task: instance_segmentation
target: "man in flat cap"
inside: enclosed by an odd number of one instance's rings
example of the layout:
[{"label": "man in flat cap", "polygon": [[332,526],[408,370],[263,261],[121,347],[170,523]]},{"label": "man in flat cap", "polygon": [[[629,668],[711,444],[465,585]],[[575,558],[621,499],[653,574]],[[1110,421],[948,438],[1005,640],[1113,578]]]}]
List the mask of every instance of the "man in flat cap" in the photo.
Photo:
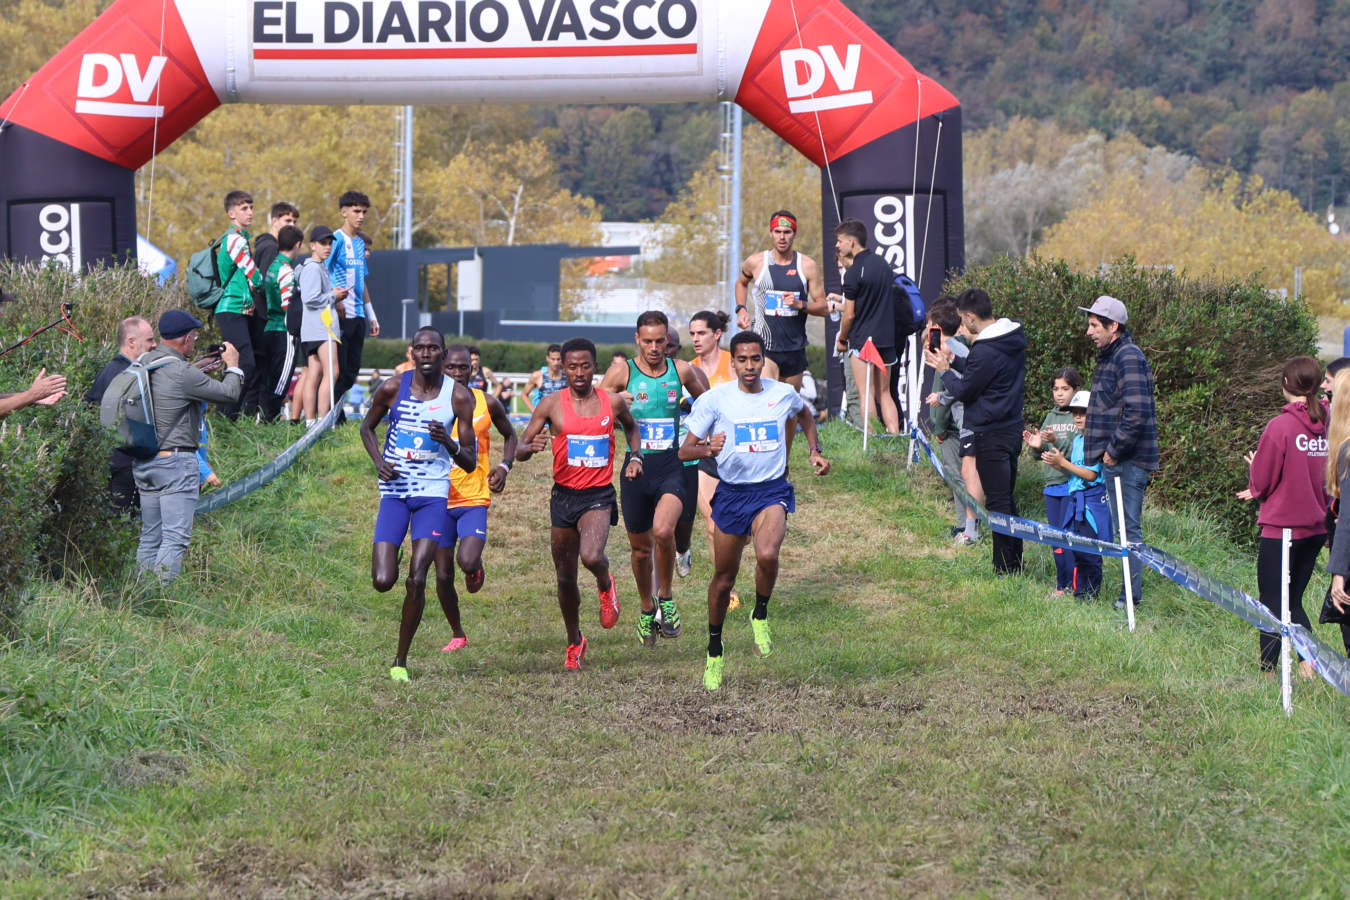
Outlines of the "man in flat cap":
[{"label": "man in flat cap", "polygon": [[203,323],[185,310],[169,310],[159,318],[160,346],[141,357],[147,366],[167,359],[167,363],[150,372],[152,403],[159,448],[157,455],[133,464],[133,475],[140,494],[142,528],[137,556],[139,570],[153,573],[164,583],[177,577],[190,540],[199,492],[199,473],[196,456],[204,402],[228,404],[239,400],[245,375],[239,365],[239,351],[226,341],[219,356],[226,368],[223,378],[217,382],[189,361]]},{"label": "man in flat cap", "polygon": [[[1097,364],[1093,372],[1090,399],[1084,431],[1084,452],[1087,465],[1102,461],[1114,527],[1120,520],[1115,483],[1120,485],[1125,524],[1122,543],[1131,544],[1142,542],[1140,521],[1145,490],[1152,472],[1159,467],[1159,455],[1156,426],[1154,377],[1147,360],[1126,329],[1128,314],[1123,302],[1107,295],[1099,296],[1090,307],[1078,307],[1088,315],[1086,335],[1098,348]],[[1132,556],[1129,561],[1129,578],[1134,604],[1141,603],[1142,565]],[[1124,583],[1114,608],[1125,609],[1126,602]]]}]

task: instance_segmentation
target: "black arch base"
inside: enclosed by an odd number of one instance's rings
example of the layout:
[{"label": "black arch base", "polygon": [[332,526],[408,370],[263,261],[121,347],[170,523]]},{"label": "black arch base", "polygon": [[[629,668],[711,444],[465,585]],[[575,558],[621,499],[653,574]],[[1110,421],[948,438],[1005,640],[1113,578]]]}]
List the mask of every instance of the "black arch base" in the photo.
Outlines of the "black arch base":
[{"label": "black arch base", "polygon": [[136,257],[136,219],[133,171],[49,138],[21,126],[9,124],[0,133],[0,247],[6,255],[15,260],[52,262],[75,271],[101,264],[109,264]]},{"label": "black arch base", "polygon": [[[822,169],[822,212],[823,242],[821,262],[827,292],[837,292],[841,286],[835,259],[834,229],[843,218],[858,218],[868,227],[869,249],[883,248],[895,271],[913,277],[926,301],[932,301],[940,292],[947,274],[964,268],[964,219],[963,215],[961,121],[960,108],[953,108],[888,134],[831,163],[829,175]],[[832,354],[838,324],[827,320],[829,408],[837,411],[843,398],[843,363]],[[837,192],[839,208],[834,207]]]}]

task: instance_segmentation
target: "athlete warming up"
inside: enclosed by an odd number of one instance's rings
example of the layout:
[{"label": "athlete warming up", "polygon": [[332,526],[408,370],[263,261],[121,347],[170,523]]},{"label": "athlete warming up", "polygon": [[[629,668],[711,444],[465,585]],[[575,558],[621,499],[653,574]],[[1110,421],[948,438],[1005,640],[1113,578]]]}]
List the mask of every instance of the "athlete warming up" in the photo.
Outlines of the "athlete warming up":
[{"label": "athlete warming up", "polygon": [[[474,375],[471,349],[462,345],[453,345],[446,350],[444,368],[447,375],[471,391],[474,403],[472,421],[476,444],[477,463],[471,472],[456,467],[451,469],[446,528],[442,532],[435,557],[437,596],[452,630],[452,638],[442,652],[457,652],[468,644],[462,627],[454,581],[454,566],[456,561],[465,575],[465,586],[470,594],[482,589],[485,577],[482,556],[487,534],[488,512],[492,494],[503,491],[517,451],[517,435],[502,404],[482,388],[472,387]],[[490,469],[491,430],[494,426],[504,440],[501,464]]]},{"label": "athlete warming up", "polygon": [[[635,337],[639,352],[637,359],[615,359],[601,383],[602,391],[617,393],[628,404],[637,425],[640,441],[642,469],[638,477],[621,482],[621,506],[631,549],[631,563],[641,603],[641,611],[637,619],[637,635],[648,649],[657,645],[657,606],[660,613],[659,634],[669,638],[678,637],[681,627],[672,587],[675,564],[675,530],[686,504],[693,508],[697,497],[686,496],[683,465],[678,456],[677,436],[681,418],[680,405],[682,388],[696,398],[708,388],[704,375],[683,361],[666,358],[669,324],[665,313],[651,309],[638,316]],[[655,603],[652,594],[654,562],[656,586]]]},{"label": "athlete warming up", "polygon": [[612,628],[619,619],[619,604],[605,549],[609,529],[619,521],[613,478],[614,429],[616,421],[624,428],[629,448],[623,474],[629,480],[641,475],[643,467],[636,422],[619,396],[595,388],[596,348],[590,340],[574,337],[561,346],[562,367],[567,383],[566,389],[544,396],[536,407],[524,431],[516,458],[522,462],[548,447],[550,438],[542,432],[547,426],[552,435],[554,485],[550,499],[551,549],[557,577],[559,604],[567,634],[565,669],[580,669],[588,645],[579,627],[578,559],[596,577],[602,628]]},{"label": "athlete warming up", "polygon": [[796,510],[793,487],[786,477],[787,459],[786,430],[800,425],[810,446],[810,461],[817,475],[825,475],[831,466],[819,449],[813,411],[789,384],[761,379],[764,357],[763,341],[755,332],[743,331],[732,338],[730,349],[736,381],[715,387],[696,400],[687,422],[689,431],[679,451],[680,459],[716,458],[720,480],[711,502],[715,571],[708,590],[709,638],[703,686],[711,692],[720,688],[723,676],[722,628],[744,545],[752,539],[756,558],[756,603],[750,619],[756,652],[763,658],[773,651],[766,610],[777,578],[779,551],[786,532],[786,515]]},{"label": "athlete warming up", "polygon": [[[477,463],[472,422],[474,403],[470,390],[443,375],[444,339],[438,329],[422,328],[414,336],[412,346],[414,369],[379,385],[361,427],[361,437],[378,473],[381,500],[374,533],[372,556],[372,583],[381,594],[391,589],[398,576],[400,547],[411,528],[412,548],[397,649],[390,676],[394,681],[408,682],[407,654],[424,610],[427,572],[436,554],[438,539],[448,527],[446,509],[452,463],[469,472]],[[387,413],[390,419],[382,452],[374,429]]]}]

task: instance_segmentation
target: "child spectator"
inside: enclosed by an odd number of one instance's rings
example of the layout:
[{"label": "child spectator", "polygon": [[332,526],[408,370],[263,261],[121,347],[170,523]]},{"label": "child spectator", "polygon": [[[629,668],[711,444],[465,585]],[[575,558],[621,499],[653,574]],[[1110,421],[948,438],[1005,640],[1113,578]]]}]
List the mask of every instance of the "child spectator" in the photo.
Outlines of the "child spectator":
[{"label": "child spectator", "polygon": [[[1049,520],[1051,524],[1080,536],[1107,542],[1112,540],[1110,509],[1100,462],[1089,465],[1085,459],[1083,431],[1091,395],[1085,391],[1077,391],[1068,403],[1075,430],[1071,437],[1067,456],[1054,442],[1045,448],[1041,458],[1045,464],[1065,474],[1067,491],[1060,518]],[[1074,562],[1069,582],[1076,600],[1091,601],[1099,594],[1102,576],[1101,555],[1079,552],[1068,555]]]},{"label": "child spectator", "polygon": [[[936,372],[926,402],[930,407],[930,417],[935,439],[939,441],[939,455],[946,470],[953,474],[959,473],[968,494],[977,502],[983,502],[983,494],[975,466],[970,431],[964,428],[964,404],[958,402],[942,387],[940,374]],[[945,294],[938,297],[929,309],[928,328],[937,327],[942,335],[942,344],[960,360],[969,353],[969,339],[965,336],[954,298]],[[974,510],[965,506],[957,494],[953,492],[956,522],[952,529],[952,537],[957,544],[967,546],[976,543],[979,537],[978,524]]]},{"label": "child spectator", "polygon": [[302,379],[297,389],[306,425],[311,425],[331,409],[338,367],[339,319],[337,303],[347,296],[347,288],[332,288],[327,269],[324,264],[333,248],[333,233],[327,226],[318,225],[313,228],[309,236],[310,255],[299,268],[298,278],[304,310],[301,332],[301,346],[306,362]]},{"label": "child spectator", "polygon": [[[1046,415],[1038,431],[1023,430],[1023,441],[1035,457],[1040,458],[1042,450],[1054,445],[1061,455],[1069,453],[1074,437],[1079,431],[1068,405],[1082,384],[1081,376],[1075,368],[1067,367],[1056,372],[1053,377],[1051,389],[1054,406]],[[1061,468],[1043,462],[1041,470],[1045,485],[1043,492],[1047,522],[1053,525],[1065,520],[1066,507],[1069,503],[1069,473]],[[1073,552],[1057,547],[1053,551],[1057,581],[1051,596],[1061,596],[1072,590],[1074,567]]]},{"label": "child spectator", "polygon": [[[1278,620],[1281,615],[1283,578],[1282,531],[1291,529],[1288,591],[1291,622],[1311,628],[1301,600],[1326,537],[1327,408],[1318,397],[1322,375],[1320,364],[1308,356],[1290,358],[1282,370],[1281,387],[1286,403],[1265,428],[1254,453],[1249,454],[1249,488],[1236,494],[1240,499],[1261,501],[1258,521],[1261,531],[1257,562],[1259,598]],[[1273,671],[1281,647],[1279,634],[1259,633],[1260,666],[1263,671]],[[1310,661],[1300,660],[1300,676],[1312,678],[1314,671]]]}]

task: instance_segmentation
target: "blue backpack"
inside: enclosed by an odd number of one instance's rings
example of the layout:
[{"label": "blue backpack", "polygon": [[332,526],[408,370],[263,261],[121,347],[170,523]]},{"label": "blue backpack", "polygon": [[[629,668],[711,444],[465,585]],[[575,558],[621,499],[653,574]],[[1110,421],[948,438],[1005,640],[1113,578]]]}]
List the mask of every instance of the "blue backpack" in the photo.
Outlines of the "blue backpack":
[{"label": "blue backpack", "polygon": [[895,313],[895,335],[897,348],[902,348],[909,336],[921,330],[926,320],[926,305],[915,282],[903,273],[894,277],[893,297]]}]

